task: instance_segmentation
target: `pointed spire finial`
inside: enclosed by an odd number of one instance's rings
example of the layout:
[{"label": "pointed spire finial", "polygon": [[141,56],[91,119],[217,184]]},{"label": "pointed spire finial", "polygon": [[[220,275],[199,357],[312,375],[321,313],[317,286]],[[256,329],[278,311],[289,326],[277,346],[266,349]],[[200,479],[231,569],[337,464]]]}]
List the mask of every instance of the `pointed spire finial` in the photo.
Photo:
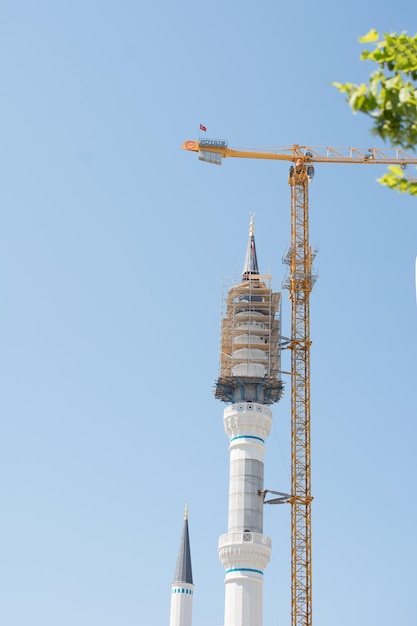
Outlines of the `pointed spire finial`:
[{"label": "pointed spire finial", "polygon": [[252,212],[250,214],[250,223],[249,232],[249,236],[254,236],[254,230],[255,232],[254,225],[254,218],[255,214],[256,213]]},{"label": "pointed spire finial", "polygon": [[242,275],[242,280],[245,281],[252,279],[256,279],[259,274],[257,258],[255,245],[254,230],[255,232],[254,223],[254,213],[250,213],[249,239],[247,249],[244,267]]},{"label": "pointed spire finial", "polygon": [[188,502],[186,502],[184,516],[184,520],[188,520]]}]

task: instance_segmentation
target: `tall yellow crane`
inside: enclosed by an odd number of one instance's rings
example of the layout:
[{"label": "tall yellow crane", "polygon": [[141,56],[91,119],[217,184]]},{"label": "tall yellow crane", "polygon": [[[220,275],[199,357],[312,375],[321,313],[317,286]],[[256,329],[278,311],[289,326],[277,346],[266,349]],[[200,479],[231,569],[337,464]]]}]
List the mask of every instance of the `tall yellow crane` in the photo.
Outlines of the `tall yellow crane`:
[{"label": "tall yellow crane", "polygon": [[201,139],[183,142],[182,149],[199,153],[199,159],[220,165],[223,158],[230,157],[287,161],[292,163],[288,180],[291,190],[291,241],[285,261],[290,267],[287,282],[291,303],[291,336],[289,344],[291,356],[291,493],[289,501],[291,505],[291,598],[292,626],[312,626],[311,514],[310,415],[310,295],[315,279],[312,270],[312,263],[315,253],[309,243],[309,218],[308,185],[314,173],[313,163],[342,163],[399,165],[404,168],[407,164],[417,164],[417,156],[412,156],[400,149],[378,149],[315,147],[295,145],[272,148],[246,149],[231,149],[224,140]]}]

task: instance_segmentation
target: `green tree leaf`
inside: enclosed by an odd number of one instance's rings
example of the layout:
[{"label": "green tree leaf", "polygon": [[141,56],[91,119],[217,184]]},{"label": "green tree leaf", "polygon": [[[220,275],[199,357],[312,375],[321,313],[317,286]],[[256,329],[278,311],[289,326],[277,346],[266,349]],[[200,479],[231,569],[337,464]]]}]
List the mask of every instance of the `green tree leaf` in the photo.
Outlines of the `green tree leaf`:
[{"label": "green tree leaf", "polygon": [[[374,50],[364,50],[361,55],[361,59],[375,63],[377,67],[370,75],[368,83],[359,84],[334,82],[330,83],[344,95],[353,113],[364,113],[372,119],[371,133],[392,145],[415,151],[417,144],[417,36],[410,37],[405,33],[399,34],[385,34],[382,39],[375,29],[371,29],[367,34],[358,40],[362,43],[374,43]],[[380,183],[397,190],[415,195],[415,182],[409,183],[402,173],[391,172],[380,179]]]},{"label": "green tree leaf", "polygon": [[379,39],[379,35],[377,31],[375,29],[371,29],[367,34],[359,39],[360,42],[363,43],[373,42]]}]

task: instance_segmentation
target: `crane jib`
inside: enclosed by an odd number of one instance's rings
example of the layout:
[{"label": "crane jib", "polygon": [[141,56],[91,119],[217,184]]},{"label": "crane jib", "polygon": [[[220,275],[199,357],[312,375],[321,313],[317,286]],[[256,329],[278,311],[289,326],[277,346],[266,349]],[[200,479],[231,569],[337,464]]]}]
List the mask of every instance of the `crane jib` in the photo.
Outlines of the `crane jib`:
[{"label": "crane jib", "polygon": [[[398,148],[383,148],[331,147],[327,146],[317,147],[300,145],[296,144],[271,148],[264,147],[251,149],[241,148],[229,148],[227,140],[208,139],[186,140],[182,145],[182,149],[189,151],[204,153],[202,160],[206,160],[205,157],[208,153],[217,154],[223,158],[230,157],[290,161],[296,162],[300,158],[306,163],[337,163],[393,165],[397,164],[403,167],[407,165],[417,165],[417,155],[408,153]],[[207,160],[213,162],[212,158]]]}]

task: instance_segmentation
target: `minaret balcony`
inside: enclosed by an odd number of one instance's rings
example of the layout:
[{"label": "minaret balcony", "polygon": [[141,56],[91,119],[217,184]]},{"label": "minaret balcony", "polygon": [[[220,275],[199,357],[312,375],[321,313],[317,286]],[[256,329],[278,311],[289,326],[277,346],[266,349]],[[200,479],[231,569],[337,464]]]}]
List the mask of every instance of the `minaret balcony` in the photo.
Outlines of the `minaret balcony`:
[{"label": "minaret balcony", "polygon": [[226,434],[230,440],[240,436],[256,437],[264,441],[269,435],[272,425],[272,411],[265,405],[253,402],[241,402],[243,403],[233,404],[225,408],[224,413],[224,426]]},{"label": "minaret balcony", "polygon": [[253,569],[263,572],[269,562],[271,553],[271,540],[268,536],[258,533],[253,533],[249,531],[227,533],[220,536],[218,545],[219,557],[226,571],[233,570],[240,570]]}]

